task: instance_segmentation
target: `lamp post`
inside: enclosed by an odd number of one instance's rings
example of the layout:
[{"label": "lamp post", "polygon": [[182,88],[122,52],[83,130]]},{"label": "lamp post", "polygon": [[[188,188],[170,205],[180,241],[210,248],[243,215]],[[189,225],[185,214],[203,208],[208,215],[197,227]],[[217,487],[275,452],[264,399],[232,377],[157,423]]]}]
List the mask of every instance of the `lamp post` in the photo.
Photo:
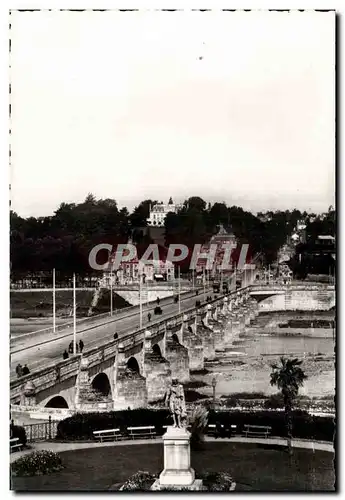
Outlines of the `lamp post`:
[{"label": "lamp post", "polygon": [[56,287],[55,278],[55,267],[53,270],[53,333],[55,333],[56,329],[56,302],[55,285]]},{"label": "lamp post", "polygon": [[181,311],[181,284],[180,269],[180,265],[178,268],[178,306],[179,314]]},{"label": "lamp post", "polygon": [[216,387],[217,381],[215,377],[212,380],[213,394],[213,409],[215,410],[216,393]]},{"label": "lamp post", "polygon": [[139,306],[140,324],[140,329],[142,329],[142,315],[143,311],[142,304],[142,274],[139,274]]}]

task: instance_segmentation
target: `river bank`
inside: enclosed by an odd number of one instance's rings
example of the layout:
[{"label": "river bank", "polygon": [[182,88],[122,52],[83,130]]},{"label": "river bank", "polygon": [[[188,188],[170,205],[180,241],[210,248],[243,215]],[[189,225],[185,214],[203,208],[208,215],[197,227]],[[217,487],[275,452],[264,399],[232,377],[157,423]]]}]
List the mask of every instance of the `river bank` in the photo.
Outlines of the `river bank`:
[{"label": "river bank", "polygon": [[217,398],[228,397],[236,393],[261,393],[267,397],[277,392],[277,388],[270,386],[271,364],[278,361],[281,356],[297,358],[303,360],[303,368],[308,378],[300,390],[299,395],[318,399],[328,397],[333,398],[335,394],[335,341],[333,328],[292,328],[287,331],[279,327],[280,323],[285,325],[289,321],[303,318],[307,321],[320,318],[324,320],[334,321],[334,310],[321,313],[320,312],[304,314],[300,312],[260,314],[256,321],[242,333],[232,338],[231,342],[220,351],[216,351],[216,356],[214,360],[205,362],[206,374],[193,374],[191,380],[206,384],[197,391],[206,396],[211,397],[213,392],[212,379],[216,378],[216,390]]}]

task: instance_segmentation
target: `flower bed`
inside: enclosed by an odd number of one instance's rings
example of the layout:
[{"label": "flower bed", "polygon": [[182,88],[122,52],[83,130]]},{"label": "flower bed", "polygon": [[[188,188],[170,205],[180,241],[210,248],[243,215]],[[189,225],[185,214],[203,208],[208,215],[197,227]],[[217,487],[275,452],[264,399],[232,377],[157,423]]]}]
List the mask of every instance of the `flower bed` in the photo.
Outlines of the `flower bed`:
[{"label": "flower bed", "polygon": [[62,462],[59,454],[55,453],[51,451],[37,451],[21,457],[11,464],[11,471],[12,475],[17,476],[28,476],[43,475],[58,471],[63,468]]},{"label": "flower bed", "polygon": [[[201,474],[200,478],[203,482],[203,487],[202,491],[207,492],[225,492],[234,491],[236,484],[230,474],[226,472],[218,472],[216,473],[209,473]],[[120,489],[122,491],[150,491],[153,484],[159,477],[146,471],[140,471],[133,475],[124,483]],[[179,486],[175,487],[165,487],[163,491],[190,491],[188,487]]]}]

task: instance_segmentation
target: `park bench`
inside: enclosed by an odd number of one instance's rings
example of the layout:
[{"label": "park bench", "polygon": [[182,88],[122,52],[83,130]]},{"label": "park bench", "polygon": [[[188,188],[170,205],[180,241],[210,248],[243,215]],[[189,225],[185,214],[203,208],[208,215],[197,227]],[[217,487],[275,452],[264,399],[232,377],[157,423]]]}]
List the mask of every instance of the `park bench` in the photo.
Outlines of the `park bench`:
[{"label": "park bench", "polygon": [[[218,435],[218,431],[215,424],[209,424],[206,431],[207,435],[215,436]],[[237,425],[231,425],[231,434],[235,434],[237,430]],[[220,424],[222,429],[224,429],[224,425],[222,424]]]},{"label": "park bench", "polygon": [[101,430],[93,431],[93,435],[95,439],[100,439],[100,442],[104,442],[102,441],[108,439],[116,441],[117,440],[122,437],[121,436],[120,430],[121,429],[117,428],[115,429]]},{"label": "park bench", "polygon": [[15,437],[10,439],[10,452],[14,451],[15,450],[22,450],[20,449],[24,446],[23,445],[20,441],[18,437]]},{"label": "park bench", "polygon": [[270,433],[271,435],[271,430],[273,429],[269,426],[262,426],[244,424],[244,431],[245,437],[255,436],[259,437],[263,437],[267,438]]},{"label": "park bench", "polygon": [[155,426],[142,426],[140,427],[129,427],[127,428],[128,434],[131,439],[139,438],[143,437],[144,438],[146,437],[155,438],[156,436]]}]

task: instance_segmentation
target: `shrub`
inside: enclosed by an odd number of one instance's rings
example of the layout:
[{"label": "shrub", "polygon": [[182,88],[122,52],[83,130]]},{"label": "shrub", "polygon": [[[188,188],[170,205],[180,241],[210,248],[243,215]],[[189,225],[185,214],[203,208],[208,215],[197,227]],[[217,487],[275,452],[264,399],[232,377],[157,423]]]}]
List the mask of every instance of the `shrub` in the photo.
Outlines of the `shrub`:
[{"label": "shrub", "polygon": [[13,425],[11,423],[10,428],[10,437],[13,438],[19,438],[20,443],[25,446],[27,442],[27,438],[25,428],[21,426]]},{"label": "shrub", "polygon": [[284,408],[284,400],[282,394],[278,393],[270,396],[264,403],[264,408],[270,408],[275,409],[280,408]]},{"label": "shrub", "polygon": [[201,478],[203,481],[203,485],[208,492],[222,492],[229,491],[232,486],[233,488],[234,482],[232,477],[226,472],[218,472],[214,473],[208,473],[204,474]]},{"label": "shrub", "polygon": [[[208,473],[200,475],[200,477],[203,481],[203,490],[210,492],[228,492],[232,486],[232,489],[235,485],[231,476],[225,472],[219,472],[217,473]],[[131,476],[123,485],[121,489],[123,491],[149,491],[152,485],[157,478],[158,477],[146,471],[139,471]],[[165,491],[190,491],[187,487],[175,486],[165,487]]]},{"label": "shrub", "polygon": [[192,449],[199,449],[204,441],[204,435],[205,429],[208,423],[208,417],[209,413],[207,409],[201,406],[195,408],[190,420],[191,426],[191,431],[190,445]]},{"label": "shrub", "polygon": [[150,488],[153,483],[157,478],[157,477],[150,473],[146,471],[139,471],[131,476],[124,484],[121,489],[123,491],[145,491],[150,490]]},{"label": "shrub", "polygon": [[28,476],[43,475],[58,471],[62,469],[63,467],[60,456],[56,453],[49,451],[43,450],[45,451],[36,451],[29,454],[21,457],[11,464],[11,471],[14,476]]}]

